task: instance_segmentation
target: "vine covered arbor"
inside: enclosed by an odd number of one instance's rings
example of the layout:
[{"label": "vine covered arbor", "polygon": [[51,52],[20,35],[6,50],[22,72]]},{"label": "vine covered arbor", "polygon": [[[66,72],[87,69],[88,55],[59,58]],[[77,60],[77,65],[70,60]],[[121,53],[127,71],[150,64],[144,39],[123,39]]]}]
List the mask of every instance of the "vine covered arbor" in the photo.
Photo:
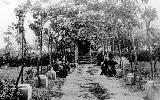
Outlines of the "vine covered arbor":
[{"label": "vine covered arbor", "polygon": [[[18,6],[15,10],[16,15],[18,18],[18,23],[15,25],[22,37],[21,46],[22,44],[22,56],[27,50],[27,44],[25,38],[24,30],[25,30],[24,26],[26,15],[29,12],[33,19],[29,24],[30,29],[34,32],[37,38],[37,48],[40,52],[39,61],[40,61],[39,66],[40,64],[42,68],[42,58],[43,52],[42,47],[47,46],[50,57],[50,65],[53,61],[51,60],[53,51],[59,55],[59,59],[67,60],[67,56],[72,56],[72,60],[68,62],[79,62],[84,60],[88,60],[90,64],[92,61],[91,56],[94,55],[91,51],[97,51],[100,47],[103,48],[103,54],[105,50],[110,50],[107,48],[111,47],[112,51],[118,51],[120,55],[123,49],[127,49],[129,51],[133,50],[132,39],[133,28],[139,28],[140,24],[138,18],[138,14],[140,14],[140,6],[137,1],[127,0],[129,1],[114,1],[106,0],[102,2],[95,0],[63,0],[57,4],[53,4],[49,1],[36,1],[33,3],[27,0],[27,2]],[[82,57],[86,55],[86,58]],[[43,7],[47,4],[48,6]],[[72,54],[67,54],[69,52]],[[48,26],[45,25],[48,24]],[[95,59],[95,57],[92,58]]]},{"label": "vine covered arbor", "polygon": [[[105,54],[105,51],[111,51],[119,56],[126,55],[132,61],[137,62],[137,53],[142,49],[140,45],[146,45],[149,47],[151,44],[148,36],[148,40],[147,44],[143,44],[136,34],[136,30],[139,30],[143,28],[142,21],[141,19],[146,19],[147,23],[151,23],[156,17],[156,11],[153,9],[145,8],[141,7],[140,0],[79,0],[61,0],[59,3],[55,4],[49,0],[43,0],[32,2],[29,0],[27,2],[18,6],[15,10],[16,17],[18,18],[18,22],[13,24],[14,28],[13,29],[17,30],[17,36],[19,36],[17,40],[20,45],[21,45],[21,49],[22,59],[29,55],[29,47],[26,41],[26,36],[24,24],[26,23],[27,14],[31,15],[33,20],[28,22],[28,26],[36,36],[35,47],[35,51],[38,52],[37,62],[37,72],[39,72],[39,65],[42,72],[43,59],[42,59],[45,55],[43,51],[43,46],[47,48],[47,64],[53,65],[51,64],[58,59],[66,62],[75,63],[95,63],[98,49],[102,49],[103,54]],[[25,65],[23,59],[22,61],[22,66],[26,66]],[[148,35],[150,30],[147,30],[147,37]],[[21,73],[23,72],[23,67],[22,68]],[[148,27],[150,25],[145,25]],[[136,67],[133,69],[136,70]]]}]

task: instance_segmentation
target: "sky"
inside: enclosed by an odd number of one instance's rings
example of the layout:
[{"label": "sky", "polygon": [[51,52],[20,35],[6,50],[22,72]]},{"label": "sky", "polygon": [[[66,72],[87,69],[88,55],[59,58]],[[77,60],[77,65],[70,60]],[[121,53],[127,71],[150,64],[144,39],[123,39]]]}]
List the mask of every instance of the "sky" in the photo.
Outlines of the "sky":
[{"label": "sky", "polygon": [[[17,21],[17,20],[14,13],[14,7],[15,9],[18,5],[19,4],[25,1],[26,0],[0,0],[0,48],[3,48],[5,46],[3,38],[3,32],[7,31],[8,24],[9,25],[11,25],[11,23]],[[160,27],[160,0],[149,0],[149,5],[156,9],[158,12],[159,19],[156,22],[156,24],[154,24],[157,28],[157,26]],[[32,31],[27,29],[26,33],[27,33],[26,35],[27,41],[31,43],[32,44],[34,39],[35,39],[34,35]],[[52,0],[52,2],[56,3],[60,1],[61,0]]]}]

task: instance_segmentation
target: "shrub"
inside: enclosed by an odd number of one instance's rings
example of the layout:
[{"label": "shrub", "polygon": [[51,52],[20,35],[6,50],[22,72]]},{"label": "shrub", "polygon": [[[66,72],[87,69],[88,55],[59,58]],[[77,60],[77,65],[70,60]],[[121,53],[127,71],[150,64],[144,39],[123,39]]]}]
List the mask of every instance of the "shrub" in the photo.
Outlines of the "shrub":
[{"label": "shrub", "polygon": [[0,100],[18,100],[18,97],[20,100],[23,96],[22,92],[19,90],[18,91],[15,97],[13,94],[14,94],[14,90],[16,89],[13,89],[15,85],[15,80],[13,79],[9,80],[11,79],[7,79],[5,80],[1,80],[0,83],[0,89],[1,87],[0,92]]}]

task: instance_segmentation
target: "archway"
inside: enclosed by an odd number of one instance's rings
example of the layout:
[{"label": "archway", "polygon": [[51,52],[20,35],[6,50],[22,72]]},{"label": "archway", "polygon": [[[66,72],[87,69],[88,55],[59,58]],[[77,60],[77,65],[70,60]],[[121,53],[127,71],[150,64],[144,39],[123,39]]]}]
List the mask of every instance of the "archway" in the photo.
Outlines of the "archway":
[{"label": "archway", "polygon": [[90,46],[91,44],[89,40],[85,39],[83,40],[78,40],[78,63],[90,63]]}]

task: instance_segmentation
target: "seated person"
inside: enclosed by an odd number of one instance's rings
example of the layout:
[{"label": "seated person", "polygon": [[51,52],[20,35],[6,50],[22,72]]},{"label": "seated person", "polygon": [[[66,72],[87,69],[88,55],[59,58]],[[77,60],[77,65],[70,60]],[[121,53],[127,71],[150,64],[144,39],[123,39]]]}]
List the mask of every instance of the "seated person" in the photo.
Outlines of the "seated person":
[{"label": "seated person", "polygon": [[117,64],[119,64],[112,59],[114,58],[112,53],[110,53],[109,56],[109,60],[107,64],[108,64],[109,68],[108,74],[111,78],[112,77],[116,75],[116,71],[115,66]]},{"label": "seated person", "polygon": [[53,63],[52,66],[54,71],[58,71],[58,67],[59,67],[57,63]]},{"label": "seated person", "polygon": [[[111,53],[109,53],[109,59],[104,61],[105,62],[101,65],[103,65],[101,69],[102,69],[102,71],[101,75],[105,74],[103,75],[109,75],[107,76],[112,77],[116,75],[115,65],[118,64],[118,63],[113,60],[113,54]],[[105,66],[104,67],[104,65],[105,65]]]}]

